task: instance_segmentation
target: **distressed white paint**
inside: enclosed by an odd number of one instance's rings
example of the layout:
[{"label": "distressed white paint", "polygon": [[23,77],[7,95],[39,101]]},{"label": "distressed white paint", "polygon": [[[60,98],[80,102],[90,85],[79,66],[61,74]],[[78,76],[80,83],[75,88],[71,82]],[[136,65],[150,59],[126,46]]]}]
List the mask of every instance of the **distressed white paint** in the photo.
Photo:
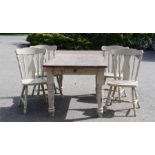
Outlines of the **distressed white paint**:
[{"label": "distressed white paint", "polygon": [[[45,55],[44,56],[44,62],[47,63],[45,62],[50,61],[54,59],[56,55],[57,46],[55,45],[37,45],[35,46],[31,46],[31,48],[45,49],[46,51]],[[55,94],[57,90],[58,89],[60,92],[61,96],[63,96],[62,82],[63,78],[62,75],[55,75],[56,79],[57,79],[58,87],[58,88],[56,88],[54,85],[55,89]],[[47,73],[45,69],[44,70],[44,75],[46,78],[47,74]]]},{"label": "distressed white paint", "polygon": [[54,108],[54,97],[53,86],[54,82],[53,78],[55,74],[64,74],[75,75],[73,74],[80,75],[80,74],[87,75],[96,75],[96,92],[98,108],[97,111],[99,117],[101,117],[103,113],[103,105],[102,101],[103,95],[102,90],[104,83],[104,71],[106,67],[105,62],[104,64],[103,56],[99,55],[98,56],[89,54],[58,54],[53,61],[48,62],[43,66],[45,67],[47,71],[48,85],[48,101],[49,107],[48,109],[49,113],[53,115],[55,109]]},{"label": "distressed white paint", "polygon": [[42,85],[41,86],[44,92],[44,84],[47,84],[47,80],[42,77],[37,78],[36,74],[37,75],[42,75],[43,71],[43,66],[44,55],[46,51],[43,49],[28,48],[24,48],[22,49],[18,49],[16,50],[16,54],[18,62],[21,75],[22,79],[21,81],[22,81],[23,88],[22,90],[21,97],[20,101],[22,101],[24,105],[24,114],[26,114],[27,110],[27,104],[28,86],[30,85],[34,85],[34,86],[38,85]]},{"label": "distressed white paint", "polygon": [[[115,80],[111,81],[110,80],[107,84],[111,87],[109,88],[116,87],[130,87],[132,91],[132,100],[134,112],[134,116],[136,116],[136,103],[139,108],[139,101],[136,89],[138,85],[138,83],[137,79],[140,66],[141,60],[142,60],[143,52],[142,50],[130,49],[120,49],[118,50],[113,50],[112,52],[113,62],[113,66],[114,70]],[[107,98],[106,105],[107,105],[111,97],[111,93],[112,89],[110,89],[110,91],[108,95],[108,100]],[[116,77],[116,74],[119,73],[119,77]],[[122,78],[120,75],[123,75],[123,80]]]}]

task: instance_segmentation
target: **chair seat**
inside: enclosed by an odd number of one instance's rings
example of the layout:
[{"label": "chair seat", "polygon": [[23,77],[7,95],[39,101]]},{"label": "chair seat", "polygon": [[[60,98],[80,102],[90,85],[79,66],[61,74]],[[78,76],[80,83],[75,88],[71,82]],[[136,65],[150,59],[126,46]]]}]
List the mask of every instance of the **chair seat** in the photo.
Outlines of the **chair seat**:
[{"label": "chair seat", "polygon": [[[110,78],[114,78],[114,73],[106,72],[104,74],[105,77]],[[117,74],[116,77],[119,77],[119,74]],[[123,77],[123,74],[121,74],[121,77]]]},{"label": "chair seat", "polygon": [[45,78],[38,78],[34,79],[26,79],[22,80],[22,84],[25,85],[30,85],[43,84],[47,84],[47,79]]},{"label": "chair seat", "polygon": [[125,87],[137,87],[138,85],[138,81],[122,80],[111,80],[110,82],[109,80],[107,84],[111,86],[119,86],[122,87],[120,86]]}]

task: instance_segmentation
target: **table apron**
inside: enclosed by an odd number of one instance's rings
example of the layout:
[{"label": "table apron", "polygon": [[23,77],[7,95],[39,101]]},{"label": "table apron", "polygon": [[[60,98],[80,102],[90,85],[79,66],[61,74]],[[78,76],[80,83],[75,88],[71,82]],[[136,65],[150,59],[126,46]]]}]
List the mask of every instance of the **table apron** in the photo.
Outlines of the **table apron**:
[{"label": "table apron", "polygon": [[88,68],[84,67],[86,68],[82,67],[84,68],[75,67],[71,67],[65,68],[62,67],[58,68],[54,68],[50,67],[45,70],[48,72],[52,72],[52,74],[57,75],[64,75],[62,74],[69,75],[74,75],[72,74],[79,75],[96,75],[98,72],[103,71],[104,71],[104,68],[99,68],[95,67],[91,68],[86,67]]}]

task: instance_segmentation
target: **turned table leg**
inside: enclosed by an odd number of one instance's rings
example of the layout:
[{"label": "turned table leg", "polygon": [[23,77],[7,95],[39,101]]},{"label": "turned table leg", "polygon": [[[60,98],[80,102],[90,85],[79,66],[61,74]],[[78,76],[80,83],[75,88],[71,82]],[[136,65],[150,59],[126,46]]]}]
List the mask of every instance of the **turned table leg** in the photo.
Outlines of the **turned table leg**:
[{"label": "turned table leg", "polygon": [[55,109],[54,104],[54,76],[51,69],[47,69],[47,80],[48,94],[48,112],[50,116],[54,116]]},{"label": "turned table leg", "polygon": [[103,85],[105,84],[104,73],[104,69],[99,69],[96,76],[96,95],[98,107],[97,111],[98,117],[102,117],[103,113]]}]

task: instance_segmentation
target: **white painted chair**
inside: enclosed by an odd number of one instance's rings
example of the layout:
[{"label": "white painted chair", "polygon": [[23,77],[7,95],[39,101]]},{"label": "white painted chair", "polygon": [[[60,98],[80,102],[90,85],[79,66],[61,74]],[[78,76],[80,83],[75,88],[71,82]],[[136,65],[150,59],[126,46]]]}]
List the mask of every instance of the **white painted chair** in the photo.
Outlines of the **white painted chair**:
[{"label": "white painted chair", "polygon": [[108,66],[106,71],[104,75],[106,79],[107,78],[114,78],[113,68],[113,64],[111,51],[114,50],[121,49],[125,49],[129,47],[125,47],[117,45],[113,45],[111,46],[102,46],[101,49],[103,51],[104,59]]},{"label": "white painted chair", "polygon": [[[130,49],[120,49],[118,50],[113,50],[112,53],[112,59],[113,63],[114,75],[115,79],[111,81],[108,81],[107,83],[110,87],[107,98],[105,107],[104,108],[105,111],[107,106],[111,100],[112,89],[116,89],[116,87],[123,87],[123,88],[127,87],[131,88],[132,92],[132,100],[134,112],[134,116],[136,116],[136,105],[139,109],[140,107],[139,101],[137,93],[138,81],[137,79],[141,61],[142,60],[143,52],[142,50]],[[123,75],[123,80],[122,77],[122,73]]]},{"label": "white painted chair", "polygon": [[[45,49],[46,51],[44,58],[44,62],[46,62],[50,60],[54,59],[54,58],[56,55],[57,46],[55,45],[38,45],[34,46],[30,46],[33,48]],[[63,75],[57,75],[55,76],[58,84],[58,88],[55,87],[55,93],[57,93],[57,88],[60,92],[61,96],[63,96],[62,87]],[[48,76],[46,74],[46,70],[44,73],[45,76]]]},{"label": "white painted chair", "polygon": [[25,48],[21,48],[23,49],[18,49],[16,50],[16,54],[18,62],[21,75],[22,80],[22,84],[23,86],[21,95],[20,102],[22,101],[24,105],[24,114],[26,114],[27,110],[27,104],[28,90],[28,86],[33,86],[40,85],[43,91],[43,94],[45,97],[44,84],[47,84],[47,82],[46,78],[41,77],[40,75],[43,75],[43,67],[42,67],[44,59],[45,51],[46,53],[45,49]]},{"label": "white painted chair", "polygon": [[[115,78],[114,75],[113,63],[112,58],[112,50],[125,49],[130,49],[127,47],[125,47],[117,45],[113,45],[109,46],[102,46],[101,49],[103,52],[105,62],[108,66],[106,70],[104,75],[105,79],[105,81],[109,79],[113,79]],[[125,94],[123,95],[126,96],[125,90],[122,88],[118,87],[118,97],[120,101],[121,95],[121,94]],[[114,97],[116,90],[113,90],[114,94],[113,92],[113,97]],[[119,77],[118,73],[117,72],[116,76]]]}]

